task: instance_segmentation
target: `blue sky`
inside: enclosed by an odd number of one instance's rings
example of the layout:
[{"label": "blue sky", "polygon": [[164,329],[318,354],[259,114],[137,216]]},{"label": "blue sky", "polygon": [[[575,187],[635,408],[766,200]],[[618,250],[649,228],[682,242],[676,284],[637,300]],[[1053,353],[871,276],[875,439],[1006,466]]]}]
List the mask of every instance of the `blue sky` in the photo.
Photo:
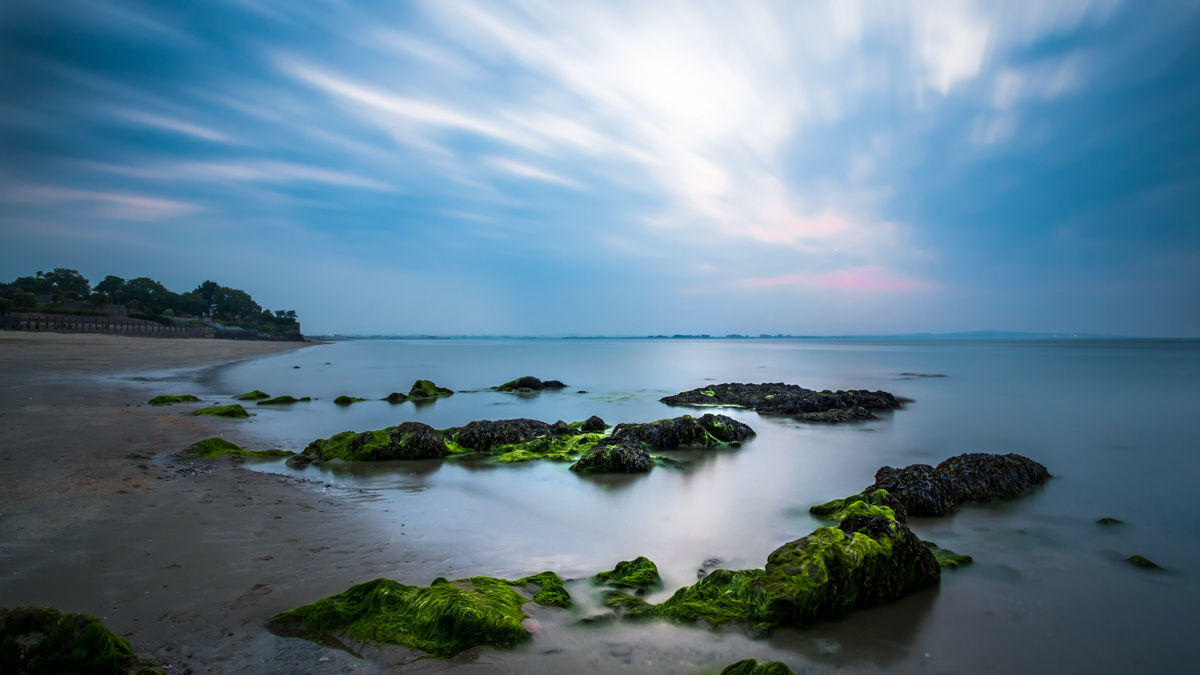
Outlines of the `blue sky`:
[{"label": "blue sky", "polygon": [[0,278],[58,266],[76,267],[96,281],[105,274],[155,277],[180,292],[207,278],[248,290],[265,306],[298,310],[307,333],[592,334],[776,332],[812,334],[997,330],[1200,336],[1200,4],[1196,2],[614,2],[379,2],[233,0],[198,3],[9,0],[0,11]]}]

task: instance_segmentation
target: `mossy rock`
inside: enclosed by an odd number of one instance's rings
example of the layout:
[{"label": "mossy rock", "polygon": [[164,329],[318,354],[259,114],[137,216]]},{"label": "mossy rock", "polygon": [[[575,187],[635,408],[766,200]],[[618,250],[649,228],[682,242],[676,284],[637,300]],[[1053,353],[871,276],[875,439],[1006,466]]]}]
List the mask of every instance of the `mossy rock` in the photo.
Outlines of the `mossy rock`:
[{"label": "mossy rock", "polygon": [[609,427],[604,420],[598,416],[594,415],[585,420],[577,423],[573,423],[572,426],[578,426],[579,429],[584,432],[603,432]]},{"label": "mossy rock", "polygon": [[351,431],[342,432],[327,439],[318,439],[306,446],[303,454],[317,461],[341,460],[348,461],[370,461],[430,459],[445,457],[449,451],[443,435],[428,425],[417,422],[405,422],[400,425],[378,430],[359,433]]},{"label": "mossy rock", "polygon": [[570,469],[578,473],[592,474],[605,473],[646,473],[652,468],[654,461],[649,454],[645,444],[629,438],[619,438],[610,436],[602,439],[582,454]]},{"label": "mossy rock", "polygon": [[602,603],[605,607],[616,612],[623,618],[630,619],[648,618],[654,615],[655,606],[648,603],[639,597],[618,591],[609,591],[603,596]]},{"label": "mossy rock", "polygon": [[360,402],[366,400],[364,398],[347,396],[348,395],[340,395],[333,400],[334,404],[341,406],[347,406],[357,402]]},{"label": "mossy rock", "polygon": [[253,401],[265,399],[269,399],[270,395],[267,393],[260,390],[252,390],[236,397],[237,400],[248,401]]},{"label": "mossy rock", "polygon": [[380,399],[392,404],[398,404],[407,401],[409,397],[405,394],[398,392],[392,392],[382,399]]},{"label": "mossy rock", "polygon": [[523,376],[510,381],[496,387],[495,389],[502,392],[510,392],[523,393],[539,391],[546,389],[562,389],[566,387],[566,384],[558,380],[548,380],[544,381],[536,377],[530,376]]},{"label": "mossy rock", "polygon": [[756,434],[751,427],[725,415],[706,414],[698,418],[687,415],[644,423],[623,423],[616,426],[611,434],[615,438],[626,438],[643,443],[656,450],[673,450],[683,448],[711,448],[737,445]]},{"label": "mossy rock", "polygon": [[974,562],[973,557],[968,555],[957,554],[950,550],[939,547],[936,543],[929,541],[924,541],[924,543],[934,556],[938,563],[942,568],[953,569],[966,566]]},{"label": "mossy rock", "polygon": [[154,406],[159,406],[170,405],[178,403],[185,403],[200,402],[199,398],[190,394],[185,395],[162,395],[156,396],[149,400],[148,404]]},{"label": "mossy rock", "polygon": [[290,456],[295,453],[280,449],[256,451],[252,450],[247,450],[236,444],[219,437],[211,437],[193,444],[177,453],[184,458],[202,458],[209,459],[221,457],[231,457],[265,459],[271,459]]},{"label": "mossy rock", "polygon": [[210,406],[193,411],[192,415],[201,415],[232,418],[245,418],[249,417],[249,413],[239,404],[230,404],[218,406]]},{"label": "mossy rock", "polygon": [[0,609],[0,672],[17,674],[52,673],[138,674],[163,673],[159,669],[151,667],[138,659],[129,643],[107,629],[99,619],[85,614],[64,613],[54,608],[18,606]]},{"label": "mossy rock", "polygon": [[496,458],[497,463],[517,463],[535,460],[573,461],[605,437],[603,434],[592,433],[571,436],[555,435],[540,436],[521,443],[499,445],[491,448],[491,452],[500,453]]},{"label": "mossy rock", "polygon": [[481,576],[454,581],[437,579],[428,587],[411,586],[387,579],[379,579],[354,586],[344,592],[295,609],[276,614],[268,623],[269,630],[286,637],[300,637],[335,646],[343,646],[346,641],[401,645],[437,656],[446,657],[475,646],[511,647],[529,638],[530,634],[521,623],[527,618],[521,606],[530,600],[514,590],[514,586],[538,585],[543,604],[568,607],[570,601],[559,577],[550,571],[513,581]]},{"label": "mossy rock", "polygon": [[451,395],[453,391],[447,388],[440,387],[430,380],[421,379],[414,382],[408,394],[408,398],[413,399],[428,399]]},{"label": "mossy rock", "polygon": [[759,662],[751,657],[730,665],[721,671],[720,675],[795,675],[793,670],[785,664],[777,661],[767,662]]},{"label": "mossy rock", "polygon": [[280,405],[291,404],[301,402],[307,402],[311,401],[311,398],[306,396],[297,398],[289,395],[282,395],[258,401],[257,405]]},{"label": "mossy rock", "polygon": [[618,587],[633,588],[642,591],[661,586],[662,581],[655,563],[642,555],[632,560],[618,562],[612,570],[598,573],[593,577],[596,583]]},{"label": "mossy rock", "polygon": [[810,513],[816,516],[839,522],[852,515],[868,515],[885,517],[891,519],[897,519],[896,513],[889,505],[892,501],[886,490],[880,489],[871,492],[852,496],[842,499],[833,500],[810,508]]},{"label": "mossy rock", "polygon": [[1125,559],[1125,562],[1142,569],[1151,570],[1159,570],[1164,569],[1156,563],[1141,555],[1135,554]]}]

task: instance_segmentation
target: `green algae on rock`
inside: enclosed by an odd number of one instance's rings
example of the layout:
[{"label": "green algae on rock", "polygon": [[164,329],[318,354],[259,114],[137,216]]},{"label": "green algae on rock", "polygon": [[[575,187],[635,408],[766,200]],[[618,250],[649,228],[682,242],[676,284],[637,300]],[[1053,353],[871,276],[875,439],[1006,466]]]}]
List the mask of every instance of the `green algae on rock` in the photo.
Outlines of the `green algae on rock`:
[{"label": "green algae on rock", "polygon": [[201,415],[234,418],[245,418],[249,417],[249,413],[239,404],[227,404],[229,405],[211,406],[199,409],[192,412],[193,415]]},{"label": "green algae on rock", "polygon": [[626,438],[643,443],[656,450],[671,450],[683,448],[709,448],[736,445],[756,434],[751,427],[728,416],[709,413],[697,418],[687,415],[644,423],[623,423],[616,426],[611,434],[615,438]]},{"label": "green algae on rock", "polygon": [[809,512],[814,515],[839,522],[851,515],[867,515],[880,516],[892,519],[899,519],[890,504],[893,501],[886,490],[880,489],[871,492],[855,495],[842,499],[832,500],[828,502],[810,507]]},{"label": "green algae on rock", "polygon": [[346,395],[340,395],[333,400],[336,405],[343,406],[347,406],[357,402],[360,402],[366,399],[358,397],[353,397]]},{"label": "green algae on rock", "polygon": [[311,401],[311,398],[306,396],[297,398],[289,395],[282,395],[258,401],[257,405],[279,405],[296,403],[301,402],[307,402]]},{"label": "green algae on rock", "polygon": [[163,672],[140,661],[128,642],[107,629],[99,619],[85,614],[65,613],[53,608],[19,606],[0,608],[0,673],[81,673],[114,674],[138,673],[144,675]]},{"label": "green algae on rock", "polygon": [[260,390],[252,390],[235,397],[236,399],[245,401],[266,399],[270,398],[270,395]]},{"label": "green algae on rock", "polygon": [[952,551],[939,547],[936,543],[929,541],[922,541],[933,554],[939,565],[944,568],[954,569],[974,563],[973,557],[969,555],[965,555],[957,554]]},{"label": "green algae on rock", "polygon": [[610,436],[602,439],[582,454],[576,462],[569,469],[579,473],[591,474],[600,473],[646,473],[652,468],[654,461],[647,451],[646,444],[626,437],[620,438]]},{"label": "green algae on rock", "polygon": [[539,436],[524,442],[500,445],[491,448],[491,452],[500,453],[495,460],[501,463],[516,463],[534,460],[574,461],[584,452],[593,447],[596,443],[605,438],[603,433],[584,433],[572,436],[556,435]]},{"label": "green algae on rock", "polygon": [[149,400],[148,404],[154,406],[172,405],[178,403],[183,403],[200,402],[199,398],[190,394],[185,395],[162,395],[156,396]]},{"label": "green algae on rock", "polygon": [[204,458],[231,457],[268,459],[291,456],[295,453],[280,449],[255,451],[245,449],[238,445],[219,437],[211,437],[193,444],[180,451],[178,455],[184,458]]},{"label": "green algae on rock", "polygon": [[598,573],[593,577],[596,583],[618,587],[633,588],[643,591],[663,585],[656,564],[644,556],[640,556],[632,560],[618,562],[612,570]]},{"label": "green algae on rock", "polygon": [[452,390],[437,386],[433,381],[421,379],[414,382],[408,394],[408,398],[413,399],[427,399],[450,395],[454,393]]},{"label": "green algae on rock", "polygon": [[376,461],[410,459],[434,459],[447,456],[447,446],[441,434],[429,426],[418,422],[407,422],[384,429],[359,433],[351,431],[342,432],[327,439],[313,440],[301,453],[316,461],[342,460],[347,461]]},{"label": "green algae on rock", "polygon": [[762,662],[749,658],[730,665],[721,671],[720,675],[795,675],[793,670],[785,664],[778,661]]},{"label": "green algae on rock", "polygon": [[530,393],[547,389],[562,389],[566,387],[566,384],[558,380],[548,380],[544,381],[536,377],[530,376],[523,376],[510,381],[496,387],[495,389],[502,392]]},{"label": "green algae on rock", "polygon": [[1141,569],[1154,570],[1159,570],[1163,569],[1162,567],[1142,555],[1136,554],[1124,559],[1126,562]]},{"label": "green algae on rock", "polygon": [[393,392],[381,399],[391,404],[395,404],[402,403],[408,400],[408,395],[398,392]]},{"label": "green algae on rock", "polygon": [[527,617],[521,607],[530,600],[513,589],[536,583],[540,588],[533,601],[552,606],[569,606],[570,600],[560,578],[551,571],[513,581],[482,576],[453,581],[438,578],[428,587],[411,586],[383,578],[357,585],[344,592],[295,609],[276,614],[267,624],[271,631],[286,637],[300,637],[344,648],[344,640],[382,644],[397,644],[444,658],[475,646],[511,647],[529,638],[530,634],[522,624]]}]

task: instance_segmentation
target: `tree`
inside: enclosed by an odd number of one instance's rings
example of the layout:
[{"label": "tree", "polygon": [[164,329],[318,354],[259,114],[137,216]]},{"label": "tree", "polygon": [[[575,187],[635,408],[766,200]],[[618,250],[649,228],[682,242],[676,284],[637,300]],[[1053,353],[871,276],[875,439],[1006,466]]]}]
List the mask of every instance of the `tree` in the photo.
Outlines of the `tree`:
[{"label": "tree", "polygon": [[222,288],[219,284],[210,280],[206,280],[191,292],[203,298],[205,305],[205,311],[202,313],[213,314],[214,309],[213,305],[214,297],[218,290]]},{"label": "tree", "polygon": [[56,268],[47,274],[40,271],[37,274],[51,285],[52,293],[57,293],[60,297],[77,300],[87,297],[90,292],[90,282],[76,270],[65,268]]},{"label": "tree", "polygon": [[253,300],[249,294],[241,290],[221,286],[213,293],[212,305],[214,318],[235,321],[261,314],[262,308]]},{"label": "tree", "polygon": [[169,305],[170,296],[174,295],[159,282],[145,277],[139,277],[130,280],[125,284],[124,291],[127,304],[131,306],[134,301],[138,302],[140,307],[151,313],[159,313]]},{"label": "tree", "polygon": [[108,275],[94,287],[95,292],[106,296],[111,303],[118,303],[118,293],[123,297],[123,293],[126,283],[124,279],[120,277],[112,275]]},{"label": "tree", "polygon": [[14,280],[11,285],[22,291],[28,292],[34,294],[51,294],[52,288],[50,282],[43,278],[41,273],[36,277],[19,277]]}]

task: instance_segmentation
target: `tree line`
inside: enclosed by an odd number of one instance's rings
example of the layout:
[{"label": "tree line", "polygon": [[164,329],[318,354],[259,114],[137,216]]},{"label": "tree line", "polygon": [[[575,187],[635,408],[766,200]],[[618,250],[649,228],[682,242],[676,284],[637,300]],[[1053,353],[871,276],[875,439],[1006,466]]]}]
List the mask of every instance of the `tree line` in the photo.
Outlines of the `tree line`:
[{"label": "tree line", "polygon": [[[159,282],[144,276],[127,280],[110,274],[93,287],[87,278],[74,269],[56,268],[49,272],[37,271],[35,276],[19,277],[9,283],[0,283],[0,314],[15,311],[52,311],[66,303],[87,303],[98,307],[109,304],[125,306],[131,313],[155,316],[206,317],[218,321],[239,324],[268,324],[282,329],[299,326],[295,310],[265,310],[245,291],[224,286],[210,280],[205,281],[192,290],[184,293],[173,293]],[[38,296],[49,296],[50,303],[38,303]]]}]

